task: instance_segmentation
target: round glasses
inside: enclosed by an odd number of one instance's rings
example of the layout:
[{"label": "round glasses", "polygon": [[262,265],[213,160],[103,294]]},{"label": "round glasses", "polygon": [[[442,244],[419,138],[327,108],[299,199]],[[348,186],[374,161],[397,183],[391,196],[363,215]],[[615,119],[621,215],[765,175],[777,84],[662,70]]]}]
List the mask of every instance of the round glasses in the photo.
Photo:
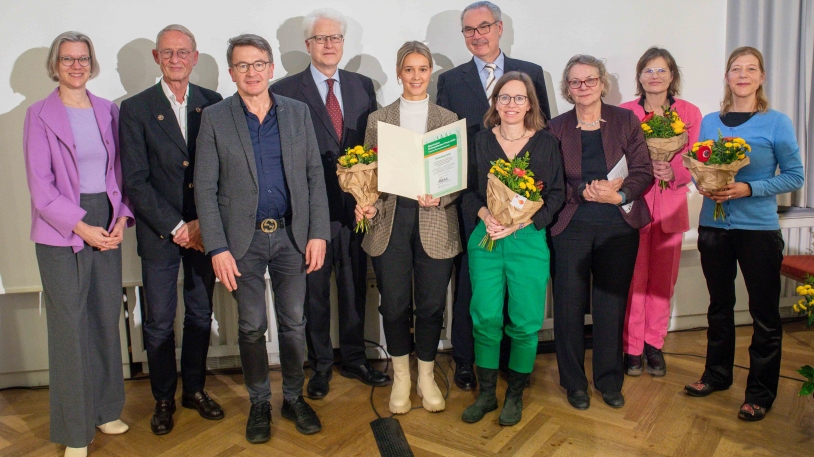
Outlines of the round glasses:
[{"label": "round glasses", "polygon": [[262,72],[270,63],[265,61],[257,61],[250,64],[248,63],[242,62],[232,65],[239,73],[244,73],[248,72],[249,68],[252,67],[258,72]]},{"label": "round glasses", "polygon": [[185,49],[180,49],[175,51],[170,49],[166,49],[158,51],[159,55],[165,60],[169,60],[175,55],[182,60],[186,60],[192,53],[192,51]]},{"label": "round glasses", "polygon": [[503,105],[508,105],[513,99],[516,105],[520,106],[525,104],[528,98],[527,96],[521,95],[511,96],[506,94],[502,94],[497,96],[498,102]]}]

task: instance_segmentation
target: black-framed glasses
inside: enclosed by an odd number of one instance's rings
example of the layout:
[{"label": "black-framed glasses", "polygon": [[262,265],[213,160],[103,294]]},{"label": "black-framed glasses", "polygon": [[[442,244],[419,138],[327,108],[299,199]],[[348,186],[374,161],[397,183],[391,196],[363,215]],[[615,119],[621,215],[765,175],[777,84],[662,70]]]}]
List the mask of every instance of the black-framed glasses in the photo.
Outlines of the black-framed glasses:
[{"label": "black-framed glasses", "polygon": [[514,99],[515,104],[519,106],[525,105],[528,98],[527,96],[521,95],[511,96],[507,94],[501,94],[497,96],[498,102],[503,105],[508,105]]},{"label": "black-framed glasses", "polygon": [[583,84],[589,88],[596,87],[599,82],[599,78],[589,78],[585,80],[579,80],[575,79],[573,80],[569,80],[568,83],[569,87],[573,89],[579,89]]},{"label": "black-framed glasses", "polygon": [[327,43],[328,39],[330,39],[331,43],[336,44],[342,43],[345,37],[341,34],[336,34],[332,35],[316,35],[309,38],[309,40],[313,40],[315,42],[319,44],[323,44]]},{"label": "black-framed glasses", "polygon": [[250,67],[252,67],[258,72],[261,72],[271,63],[266,61],[256,61],[252,63],[240,62],[232,66],[239,72],[242,73],[247,73]]},{"label": "black-framed glasses", "polygon": [[670,70],[663,68],[656,67],[652,68],[644,68],[641,73],[641,77],[651,78],[656,77],[664,79],[670,74]]},{"label": "black-framed glasses", "polygon": [[487,24],[483,24],[475,28],[471,27],[464,27],[461,31],[465,37],[473,37],[476,31],[481,35],[485,35],[490,32],[490,27],[500,22],[496,20],[494,22]]},{"label": "black-framed glasses", "polygon": [[165,60],[170,60],[174,54],[181,60],[185,60],[191,55],[193,51],[185,49],[174,50],[170,49],[159,50],[158,52],[161,57]]},{"label": "black-framed glasses", "polygon": [[84,56],[77,58],[69,56],[59,56],[59,60],[62,65],[66,67],[71,67],[75,61],[79,62],[80,66],[86,67],[90,64],[92,59],[88,56]]}]

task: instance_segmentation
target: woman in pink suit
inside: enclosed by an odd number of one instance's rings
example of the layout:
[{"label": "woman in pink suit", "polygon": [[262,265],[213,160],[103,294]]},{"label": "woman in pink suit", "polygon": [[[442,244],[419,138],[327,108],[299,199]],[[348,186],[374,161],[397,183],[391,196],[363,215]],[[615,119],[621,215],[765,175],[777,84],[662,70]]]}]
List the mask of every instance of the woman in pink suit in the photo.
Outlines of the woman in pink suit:
[{"label": "woman in pink suit", "polygon": [[[670,318],[670,304],[678,274],[683,232],[689,230],[687,195],[691,176],[683,164],[681,156],[698,138],[702,115],[697,107],[683,100],[674,98],[680,93],[680,71],[669,51],[651,46],[637,62],[637,99],[619,106],[633,111],[641,121],[649,113],[663,114],[663,108],[668,106],[675,110],[686,125],[689,138],[687,146],[669,162],[652,160],[654,183],[644,196],[652,217],[652,222],[640,230],[639,248],[629,295],[624,335],[625,371],[628,376],[639,376],[643,372],[643,357],[647,363],[647,372],[654,376],[665,376],[666,370],[662,349]],[[657,183],[660,179],[670,185],[662,191]]]},{"label": "woman in pink suit", "polygon": [[77,32],[64,32],[53,41],[46,64],[49,76],[60,84],[52,94],[28,107],[23,131],[26,172],[31,199],[31,240],[35,242],[47,316],[50,389],[50,440],[66,446],[65,457],[84,457],[97,429],[106,434],[121,434],[129,429],[119,418],[125,401],[119,329],[119,319],[122,308],[122,274],[120,245],[126,225],[133,225],[133,215],[122,192],[122,179],[118,145],[118,108],[109,101],[97,97],[86,90],[86,82],[100,72],[92,43],[87,36]]}]

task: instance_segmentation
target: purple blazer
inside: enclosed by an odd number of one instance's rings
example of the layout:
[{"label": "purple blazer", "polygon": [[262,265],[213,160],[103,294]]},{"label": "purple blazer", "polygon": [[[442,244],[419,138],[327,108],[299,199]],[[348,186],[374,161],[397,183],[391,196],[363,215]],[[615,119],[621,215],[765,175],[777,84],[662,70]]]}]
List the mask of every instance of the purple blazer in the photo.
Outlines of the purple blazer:
[{"label": "purple blazer", "polygon": [[[31,199],[31,240],[37,243],[53,246],[71,246],[76,253],[84,247],[84,240],[72,231],[75,225],[84,218],[86,211],[80,207],[79,177],[74,139],[67,111],[60,98],[57,89],[46,98],[31,105],[27,111],[24,127],[23,145],[27,178]],[[106,192],[113,209],[113,217],[107,230],[111,230],[118,217],[128,216],[128,226],[132,226],[134,222],[128,200],[123,196],[118,134],[118,107],[109,101],[99,98],[88,92],[103,141],[108,153],[108,167],[106,175]]]}]

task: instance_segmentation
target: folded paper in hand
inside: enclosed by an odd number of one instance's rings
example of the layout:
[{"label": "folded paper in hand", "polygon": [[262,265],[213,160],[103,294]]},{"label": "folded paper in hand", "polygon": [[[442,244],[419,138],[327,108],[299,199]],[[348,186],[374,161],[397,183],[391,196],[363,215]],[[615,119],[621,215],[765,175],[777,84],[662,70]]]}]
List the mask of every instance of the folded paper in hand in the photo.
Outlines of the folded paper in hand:
[{"label": "folded paper in hand", "polygon": [[[610,181],[619,178],[625,179],[628,175],[628,169],[626,157],[622,156],[618,163],[614,166],[612,170],[608,172],[607,179]],[[632,201],[620,207],[627,213],[630,213],[634,202]]]}]

